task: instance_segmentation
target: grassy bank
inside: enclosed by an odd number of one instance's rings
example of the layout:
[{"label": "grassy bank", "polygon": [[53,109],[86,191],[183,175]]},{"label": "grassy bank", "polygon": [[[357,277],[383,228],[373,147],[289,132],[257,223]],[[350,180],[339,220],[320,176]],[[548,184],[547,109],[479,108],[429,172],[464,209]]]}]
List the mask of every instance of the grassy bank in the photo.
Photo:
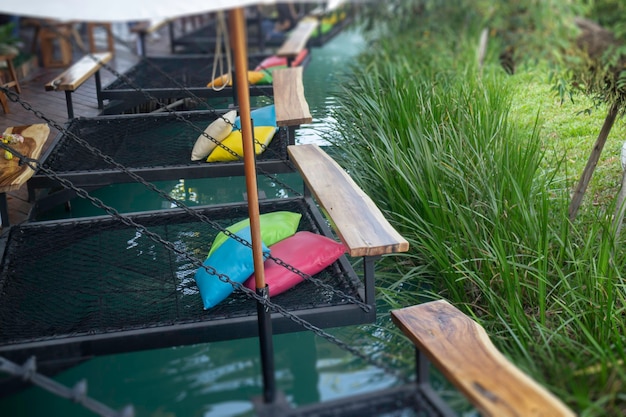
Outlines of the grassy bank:
[{"label": "grassy bank", "polygon": [[380,286],[380,296],[393,307],[412,304],[425,297],[446,298],[482,323],[504,354],[570,404],[580,415],[623,415],[626,411],[624,349],[626,288],[623,273],[625,261],[620,240],[615,241],[609,216],[621,176],[617,156],[625,135],[623,123],[616,124],[577,221],[570,225],[567,212],[571,187],[577,182],[604,117],[603,111],[578,114],[590,106],[583,99],[562,105],[551,89],[547,71],[539,65],[521,69],[509,77],[491,56],[483,70],[477,67],[475,49],[479,32],[468,29],[467,33],[433,37],[428,42],[412,33],[372,47],[338,96],[340,104],[336,115],[340,161],[410,242],[412,249],[406,256],[392,258],[400,273]]}]

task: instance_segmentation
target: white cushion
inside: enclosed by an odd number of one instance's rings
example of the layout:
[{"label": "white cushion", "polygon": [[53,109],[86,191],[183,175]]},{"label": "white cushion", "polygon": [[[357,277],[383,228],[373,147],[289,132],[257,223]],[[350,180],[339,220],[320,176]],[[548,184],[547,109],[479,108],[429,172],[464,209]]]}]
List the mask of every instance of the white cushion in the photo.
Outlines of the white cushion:
[{"label": "white cushion", "polygon": [[216,140],[212,140],[201,134],[197,139],[192,150],[191,159],[193,161],[204,160],[217,147],[217,143],[215,141],[220,142],[224,140],[232,131],[234,122],[237,115],[237,110],[231,110],[211,123],[204,131],[208,136]]}]

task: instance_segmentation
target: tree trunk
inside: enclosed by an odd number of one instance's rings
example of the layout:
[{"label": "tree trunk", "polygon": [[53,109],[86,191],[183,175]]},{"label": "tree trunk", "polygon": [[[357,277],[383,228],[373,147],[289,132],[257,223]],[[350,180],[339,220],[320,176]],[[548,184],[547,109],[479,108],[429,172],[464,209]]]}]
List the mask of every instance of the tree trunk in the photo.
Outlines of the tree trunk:
[{"label": "tree trunk", "polygon": [[573,194],[571,203],[569,209],[569,219],[573,222],[576,216],[581,203],[598,161],[609,134],[617,116],[619,107],[617,103],[613,103],[610,108],[592,151],[586,166],[580,179],[577,187]]}]

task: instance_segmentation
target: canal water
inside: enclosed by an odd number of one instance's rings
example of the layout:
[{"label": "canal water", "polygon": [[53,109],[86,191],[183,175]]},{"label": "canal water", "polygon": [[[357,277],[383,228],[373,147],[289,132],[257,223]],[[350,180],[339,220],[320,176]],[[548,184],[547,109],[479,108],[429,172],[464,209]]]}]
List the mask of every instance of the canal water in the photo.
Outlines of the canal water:
[{"label": "canal water", "polygon": [[[258,339],[253,338],[108,356],[95,358],[60,374],[54,379],[70,387],[83,378],[87,380],[91,397],[117,410],[131,403],[139,417],[192,417],[255,416],[249,398],[261,396],[262,386]],[[300,405],[329,400],[395,385],[397,381],[383,370],[366,363],[339,347],[309,332],[304,332],[274,336],[277,386],[293,404]],[[325,144],[323,137],[332,122],[329,110],[336,105],[330,93],[336,87],[340,76],[353,61],[354,56],[364,49],[365,43],[358,31],[346,30],[324,46],[312,49],[312,60],[305,72],[304,86],[314,123],[302,127],[297,134],[296,142]],[[36,386],[0,401],[0,417],[55,416],[74,417],[95,415],[81,406],[59,398]],[[215,193],[217,181],[239,195],[245,193],[245,184],[240,178],[222,178],[215,180],[160,182],[157,186],[192,206],[224,202],[229,198]],[[140,185],[121,184],[99,190],[93,194],[122,212],[168,208],[169,204]],[[366,353],[375,350],[374,326],[353,326],[329,330],[333,335]],[[72,202],[72,216],[86,216],[102,213],[82,200]],[[260,186],[269,197],[283,195],[284,188],[270,181],[260,181]],[[51,216],[68,217],[63,210]],[[295,180],[285,175],[286,182]]]}]

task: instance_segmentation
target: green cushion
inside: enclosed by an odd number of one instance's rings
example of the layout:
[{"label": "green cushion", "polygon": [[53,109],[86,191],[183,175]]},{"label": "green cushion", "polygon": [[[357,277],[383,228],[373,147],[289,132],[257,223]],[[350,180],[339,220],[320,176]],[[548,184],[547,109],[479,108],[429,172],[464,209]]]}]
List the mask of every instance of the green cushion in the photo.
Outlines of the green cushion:
[{"label": "green cushion", "polygon": [[[266,246],[270,246],[282,240],[295,234],[298,228],[302,215],[298,213],[286,211],[279,211],[263,214],[260,217],[261,239]],[[208,257],[227,240],[228,236],[221,232],[214,238]],[[236,233],[244,228],[249,226],[249,219],[246,219],[227,227],[227,230],[232,233]]]}]

